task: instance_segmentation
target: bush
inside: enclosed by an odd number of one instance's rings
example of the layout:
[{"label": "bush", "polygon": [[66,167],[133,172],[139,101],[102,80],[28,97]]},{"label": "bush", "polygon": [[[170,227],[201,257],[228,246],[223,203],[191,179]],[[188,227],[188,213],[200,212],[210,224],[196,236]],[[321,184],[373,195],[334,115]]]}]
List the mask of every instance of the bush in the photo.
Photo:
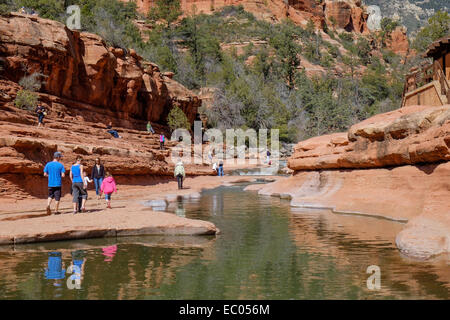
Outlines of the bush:
[{"label": "bush", "polygon": [[19,83],[25,90],[34,92],[39,91],[42,85],[42,83],[39,78],[44,77],[46,76],[40,73],[34,73],[28,76],[24,76],[19,82]]},{"label": "bush", "polygon": [[38,96],[34,92],[27,90],[23,89],[19,91],[18,92],[16,98],[14,102],[16,106],[22,109],[33,111],[36,106],[38,102]]},{"label": "bush", "polygon": [[178,106],[174,106],[171,110],[167,118],[167,122],[171,130],[174,131],[175,129],[179,129],[183,128],[189,130],[190,128],[190,124],[185,114]]}]

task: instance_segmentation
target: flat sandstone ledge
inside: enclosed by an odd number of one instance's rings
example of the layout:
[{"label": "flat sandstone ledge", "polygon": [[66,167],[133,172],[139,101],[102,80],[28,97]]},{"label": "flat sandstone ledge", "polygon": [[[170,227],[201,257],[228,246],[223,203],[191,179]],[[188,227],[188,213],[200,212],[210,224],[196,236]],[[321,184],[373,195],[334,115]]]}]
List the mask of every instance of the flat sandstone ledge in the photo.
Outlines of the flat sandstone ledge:
[{"label": "flat sandstone ledge", "polygon": [[174,214],[162,212],[156,212],[139,208],[128,208],[126,209],[112,209],[107,211],[92,213],[54,215],[29,219],[0,222],[0,245],[7,245],[40,242],[94,238],[134,236],[143,235],[214,235],[219,233],[219,229],[211,222],[190,219],[179,217]]}]

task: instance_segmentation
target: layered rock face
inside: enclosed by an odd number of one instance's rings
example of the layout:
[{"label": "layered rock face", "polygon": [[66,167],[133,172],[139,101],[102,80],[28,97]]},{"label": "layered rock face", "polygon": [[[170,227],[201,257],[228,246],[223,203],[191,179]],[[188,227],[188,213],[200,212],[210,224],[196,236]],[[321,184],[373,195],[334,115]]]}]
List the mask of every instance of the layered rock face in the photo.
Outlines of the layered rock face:
[{"label": "layered rock face", "polygon": [[404,56],[408,55],[410,49],[409,47],[409,43],[407,34],[407,30],[406,28],[402,26],[397,26],[392,32],[389,39],[387,39],[387,43],[386,44],[388,49],[399,55]]},{"label": "layered rock face", "polygon": [[[132,50],[126,54],[122,49],[108,48],[101,38],[93,34],[70,31],[60,23],[28,15],[12,14],[8,16],[0,16],[0,62],[3,69],[0,76],[0,197],[18,199],[33,197],[46,197],[46,180],[43,176],[43,169],[46,162],[51,160],[54,151],[63,151],[63,163],[68,170],[78,154],[84,157],[86,166],[90,169],[96,157],[100,157],[121,184],[149,184],[173,176],[173,165],[171,161],[172,142],[166,142],[166,150],[159,150],[159,136],[146,133],[146,120],[151,119],[156,132],[168,134],[164,119],[175,101],[192,122],[195,118],[202,100],[171,78],[171,74],[161,73],[157,65],[145,61]],[[44,120],[45,128],[36,128],[37,120],[35,113],[14,107],[14,100],[21,87],[18,83],[25,73],[36,72],[43,74],[43,85],[38,95],[40,103],[47,108],[48,113]],[[187,175],[210,174],[212,169],[200,166],[186,166]],[[106,125],[110,120],[123,139],[115,139],[107,132]],[[70,181],[65,179],[63,191],[68,193]]]},{"label": "layered rock face", "polygon": [[369,32],[368,28],[366,23],[368,16],[363,8],[360,0],[334,1],[336,0],[326,0],[324,6],[324,10],[325,16],[329,24],[337,28],[345,29],[346,31],[353,32],[365,33]]},{"label": "layered rock face", "polygon": [[259,190],[259,194],[274,195],[293,198],[290,205],[307,208],[326,208],[337,212],[379,217],[407,223],[395,240],[398,247],[402,252],[412,257],[423,258],[450,252],[450,181],[450,105],[440,107],[412,106],[375,116],[353,126],[345,133],[338,133],[314,138],[298,143],[294,149],[294,153],[288,162],[288,166],[295,171],[292,177],[268,185]]},{"label": "layered rock face", "polygon": [[173,103],[177,102],[188,117],[190,121],[194,120],[201,101],[193,93],[160,72],[158,66],[145,61],[132,50],[128,52],[117,48],[108,48],[103,40],[97,35],[68,30],[63,24],[53,21],[25,15],[13,14],[8,17],[0,16],[0,58],[4,70],[2,76],[8,80],[17,83],[25,74],[26,68],[28,73],[38,72],[44,74],[44,83],[41,91],[60,98],[66,99],[66,103],[73,101],[97,108],[100,113],[113,112],[115,118],[124,119],[122,125],[132,126],[138,120],[150,120],[162,123]]},{"label": "layered rock face", "polygon": [[[200,13],[210,14],[217,10],[226,6],[237,5],[242,5],[246,11],[253,13],[258,19],[262,19],[273,22],[279,22],[287,18],[300,25],[305,25],[311,20],[319,28],[324,26],[325,21],[333,20],[337,21],[336,27],[360,33],[368,31],[366,24],[367,15],[362,5],[360,0],[323,1],[309,0],[290,0],[286,1],[282,0],[181,0],[181,9],[185,15],[189,15],[195,12]],[[156,0],[121,0],[127,2],[134,1],[141,13],[147,14],[151,8],[155,5]]]},{"label": "layered rock face", "polygon": [[414,106],[403,108],[387,113],[377,115],[351,127],[347,133],[339,133],[313,138],[299,143],[294,149],[294,154],[289,160],[289,167],[294,170],[303,170],[373,168],[438,162],[450,160],[450,105],[439,107]]}]

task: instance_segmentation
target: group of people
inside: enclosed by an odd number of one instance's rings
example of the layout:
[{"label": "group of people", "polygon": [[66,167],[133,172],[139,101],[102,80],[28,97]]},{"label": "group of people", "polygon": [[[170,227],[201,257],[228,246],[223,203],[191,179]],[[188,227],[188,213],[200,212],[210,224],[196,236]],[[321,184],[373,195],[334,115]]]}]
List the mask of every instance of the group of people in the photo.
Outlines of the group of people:
[{"label": "group of people", "polygon": [[[87,188],[89,183],[94,182],[97,198],[98,200],[104,193],[107,208],[111,208],[111,196],[113,192],[117,192],[116,182],[113,177],[104,167],[101,163],[99,158],[97,158],[91,172],[91,178],[86,173],[85,168],[82,162],[83,160],[81,156],[77,156],[75,164],[70,167],[71,190],[73,207],[73,213],[86,212],[85,204],[88,198]],[[53,199],[56,201],[55,210],[55,214],[59,214],[59,206],[62,193],[62,180],[65,176],[65,168],[61,162],[62,152],[54,152],[53,161],[47,163],[44,169],[44,176],[48,177],[48,191],[47,212],[48,216],[52,214],[50,207]]]}]

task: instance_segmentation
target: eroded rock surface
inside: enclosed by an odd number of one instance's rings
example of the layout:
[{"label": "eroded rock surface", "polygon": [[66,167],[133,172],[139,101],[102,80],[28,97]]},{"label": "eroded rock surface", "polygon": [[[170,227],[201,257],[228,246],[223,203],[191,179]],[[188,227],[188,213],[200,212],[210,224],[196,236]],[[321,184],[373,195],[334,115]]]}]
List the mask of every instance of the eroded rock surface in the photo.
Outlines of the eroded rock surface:
[{"label": "eroded rock surface", "polygon": [[[40,91],[48,94],[47,102],[52,106],[62,103],[75,111],[87,109],[93,113],[104,113],[116,119],[123,119],[121,125],[131,127],[145,120],[163,122],[175,101],[185,113],[190,121],[194,120],[201,102],[199,98],[187,89],[166,75],[162,74],[157,65],[143,60],[134,50],[125,51],[120,48],[108,47],[100,37],[94,34],[69,30],[62,23],[33,16],[14,13],[8,16],[0,16],[0,62],[3,68],[2,77],[2,87],[9,88],[8,92],[1,95],[4,102],[11,102],[15,98],[14,83],[18,83],[23,76],[37,72],[42,74],[43,85]],[[80,112],[85,117],[89,116]]]},{"label": "eroded rock surface", "polygon": [[353,126],[346,132],[317,137],[298,143],[294,149],[294,154],[288,161],[289,168],[295,171],[293,176],[265,186],[248,188],[264,195],[283,195],[287,198],[292,198],[290,205],[307,208],[326,208],[337,212],[367,215],[405,222],[405,228],[397,235],[396,246],[407,255],[419,258],[428,258],[435,255],[450,252],[450,130],[450,104],[441,107],[412,106],[377,115]]}]

